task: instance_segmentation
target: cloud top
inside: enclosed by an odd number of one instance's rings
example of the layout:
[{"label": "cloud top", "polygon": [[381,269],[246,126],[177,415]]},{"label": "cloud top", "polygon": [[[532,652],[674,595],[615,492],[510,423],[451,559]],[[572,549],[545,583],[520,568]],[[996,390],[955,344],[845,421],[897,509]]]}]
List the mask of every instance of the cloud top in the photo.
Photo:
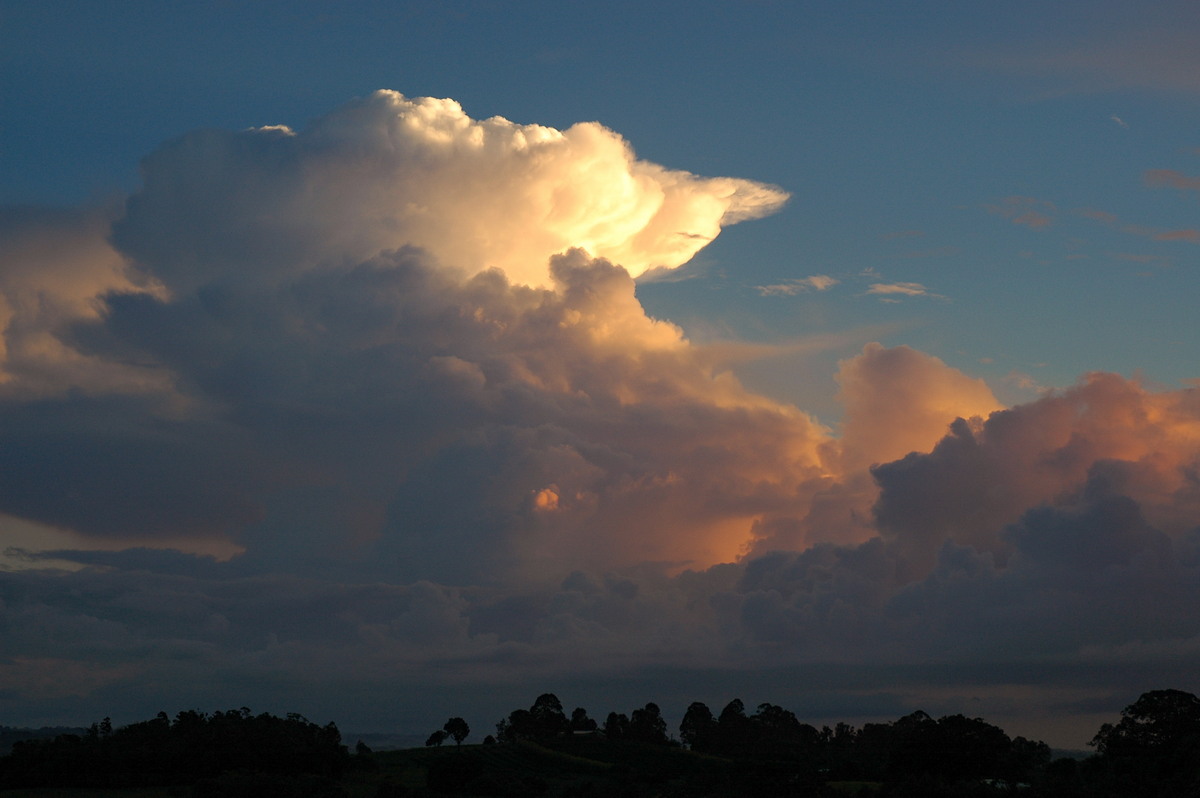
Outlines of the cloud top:
[{"label": "cloud top", "polygon": [[563,131],[539,125],[519,125],[500,117],[474,121],[455,100],[407,97],[395,91],[380,91],[339,108],[297,132],[277,125],[240,131],[196,131],[167,144],[143,162],[144,188],[129,202],[127,217],[116,229],[116,241],[140,263],[149,265],[174,290],[210,281],[276,280],[280,272],[343,266],[407,245],[425,249],[442,265],[470,275],[491,267],[502,270],[514,283],[549,286],[548,258],[573,247],[619,264],[635,277],[648,270],[677,268],[718,235],[722,226],[773,213],[788,197],[777,187],[735,178],[704,178],[637,159],[624,138],[595,122],[578,123]]}]

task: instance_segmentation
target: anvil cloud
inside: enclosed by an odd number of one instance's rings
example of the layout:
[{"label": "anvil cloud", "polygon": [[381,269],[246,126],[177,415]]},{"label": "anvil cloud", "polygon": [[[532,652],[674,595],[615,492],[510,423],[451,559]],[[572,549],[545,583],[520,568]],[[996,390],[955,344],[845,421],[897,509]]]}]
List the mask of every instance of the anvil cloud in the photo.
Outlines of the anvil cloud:
[{"label": "anvil cloud", "polygon": [[953,668],[952,680],[1004,712],[1013,693],[1075,681],[1105,691],[1113,668],[1156,676],[1195,666],[1200,649],[1200,462],[1200,389],[1158,391],[1112,374],[1089,374],[1073,387],[1005,409],[985,384],[916,349],[869,344],[839,366],[841,428],[745,387],[710,349],[643,309],[634,277],[683,265],[725,226],[778,211],[788,196],[776,187],[737,178],[704,178],[638,160],[622,137],[594,122],[559,129],[469,118],[457,103],[382,91],[338,109],[305,127],[193,132],[165,144],[143,162],[143,186],[118,207],[72,211],[7,209],[1,222],[0,513],[59,542],[8,550],[0,576],[0,665],[6,702],[25,718],[59,718],[71,702],[100,711],[136,683],[147,709],[179,699],[246,702],[239,688],[284,703],[317,690],[366,724],[384,722],[361,698],[367,692],[401,703],[404,686],[527,685],[638,678],[647,673],[823,673],[823,689],[849,696],[879,694],[878,711],[938,692],[912,669]]}]

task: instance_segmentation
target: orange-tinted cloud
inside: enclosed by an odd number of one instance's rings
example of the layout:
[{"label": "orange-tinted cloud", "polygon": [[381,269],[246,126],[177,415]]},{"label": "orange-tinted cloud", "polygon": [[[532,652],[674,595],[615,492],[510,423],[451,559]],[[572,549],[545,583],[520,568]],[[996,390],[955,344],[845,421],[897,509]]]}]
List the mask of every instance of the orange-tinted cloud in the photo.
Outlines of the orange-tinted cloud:
[{"label": "orange-tinted cloud", "polygon": [[1056,213],[1056,207],[1051,203],[1030,197],[1018,196],[1010,196],[1001,200],[999,204],[987,205],[988,211],[1008,219],[1015,224],[1026,226],[1039,231],[1050,226],[1055,222],[1051,214]]},{"label": "orange-tinted cloud", "polygon": [[919,283],[911,282],[901,282],[897,283],[873,283],[868,287],[867,294],[878,295],[885,297],[905,296],[909,297],[920,296],[940,296],[929,292],[925,286]]},{"label": "orange-tinted cloud", "polygon": [[1200,399],[1194,389],[1157,394],[1112,374],[1092,374],[1078,386],[990,416],[981,426],[959,421],[929,455],[911,456],[873,469],[882,489],[877,511],[881,532],[912,548],[916,558],[929,558],[947,540],[1005,557],[1012,548],[1004,536],[1005,528],[1036,507],[1082,493],[1098,479],[1136,502],[1150,524],[1176,538],[1190,530],[1200,495],[1189,475],[1200,461]]},{"label": "orange-tinted cloud", "polygon": [[941,360],[904,346],[887,349],[876,343],[866,345],[861,355],[841,363],[837,379],[840,389],[839,398],[845,409],[841,439],[843,469],[854,469],[898,459],[912,451],[927,452],[946,434],[950,422],[957,418],[985,418],[1001,406],[985,383],[947,366]]},{"label": "orange-tinted cloud", "polygon": [[[9,437],[24,429],[27,438],[7,448],[11,465],[35,463],[0,491],[0,501],[12,514],[107,538],[162,540],[178,534],[230,538],[251,557],[358,555],[366,545],[424,550],[424,562],[403,564],[402,573],[468,578],[586,562],[620,564],[643,560],[703,564],[736,557],[763,505],[792,501],[799,483],[822,471],[818,449],[828,433],[800,410],[754,395],[692,347],[673,324],[649,319],[636,299],[630,273],[679,266],[728,224],[770,213],[787,198],[776,187],[730,178],[702,178],[637,160],[621,136],[590,122],[562,131],[500,119],[471,120],[455,102],[384,92],[346,105],[298,132],[281,127],[194,133],[166,145],[144,161],[144,183],[108,232],[108,219],[74,220],[68,236],[27,237],[42,262],[15,252],[2,269],[12,309],[7,342],[30,352],[28,327],[57,349],[39,362],[79,361],[93,370],[59,375],[58,391],[104,385],[113,398],[61,406],[33,403],[8,416]],[[415,500],[425,512],[453,493],[453,511],[484,519],[473,558],[454,553],[455,513],[417,526],[399,510]],[[504,478],[480,471],[473,483],[454,464],[456,456],[474,456],[504,471]],[[9,390],[33,391],[38,373],[29,368]],[[413,474],[439,474],[437,490],[417,487]],[[24,320],[29,309],[61,307],[50,319]],[[71,443],[57,453],[59,426],[73,427]],[[552,515],[544,488],[557,484]],[[53,502],[60,489],[76,499]]]},{"label": "orange-tinted cloud", "polygon": [[1157,241],[1185,241],[1195,243],[1200,243],[1200,230],[1192,229],[1180,229],[1160,232],[1154,235],[1153,239]]},{"label": "orange-tinted cloud", "polygon": [[1200,178],[1186,176],[1178,171],[1166,169],[1148,170],[1143,174],[1144,183],[1152,187],[1167,187],[1182,190],[1200,190]]},{"label": "orange-tinted cloud", "polygon": [[157,290],[154,281],[134,272],[107,240],[113,211],[105,209],[73,210],[26,207],[0,208],[0,394],[19,396],[58,394],[71,390],[94,392],[132,391],[160,391],[166,388],[162,375],[127,364],[98,361],[82,352],[70,339],[71,325],[101,318],[104,295],[111,293],[152,293]]}]

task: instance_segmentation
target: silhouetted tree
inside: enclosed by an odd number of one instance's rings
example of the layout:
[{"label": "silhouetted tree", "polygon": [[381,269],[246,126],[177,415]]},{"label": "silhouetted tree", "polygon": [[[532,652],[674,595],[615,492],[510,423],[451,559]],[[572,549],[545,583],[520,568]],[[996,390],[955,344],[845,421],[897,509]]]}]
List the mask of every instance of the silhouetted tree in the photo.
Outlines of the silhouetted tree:
[{"label": "silhouetted tree", "polygon": [[759,733],[787,737],[792,737],[798,734],[801,725],[794,713],[779,706],[767,703],[759,704],[755,715],[751,718],[759,728]]},{"label": "silhouetted tree", "polygon": [[627,739],[629,735],[630,722],[628,717],[622,713],[617,713],[614,711],[608,714],[604,726],[604,733],[606,738],[611,741]]},{"label": "silhouetted tree", "polygon": [[598,727],[597,721],[588,717],[586,710],[582,707],[576,707],[573,711],[570,720],[569,725],[571,732],[587,732],[596,731]]},{"label": "silhouetted tree", "polygon": [[911,780],[934,771],[941,759],[941,752],[936,749],[936,721],[924,711],[917,710],[899,719],[885,728],[883,757],[886,764],[885,773],[890,780],[899,781]]},{"label": "silhouetted tree", "polygon": [[1051,763],[1052,751],[1045,742],[1030,740],[1020,735],[1012,740],[1010,748],[1004,759],[1001,776],[1012,783],[1023,782],[1028,783],[1034,779],[1036,774],[1041,772]]},{"label": "silhouetted tree", "polygon": [[514,710],[508,717],[497,724],[497,736],[499,740],[508,742],[524,739],[546,740],[569,733],[570,724],[563,711],[561,701],[553,694],[547,693],[539,696],[529,710]]},{"label": "silhouetted tree", "polygon": [[507,718],[497,723],[497,740],[504,742],[514,742],[524,739],[531,739],[534,735],[534,726],[532,717],[529,711],[524,709],[519,709],[511,712]]},{"label": "silhouetted tree", "polygon": [[[785,708],[765,702],[749,717],[741,700],[733,699],[716,718],[703,702],[691,703],[680,725],[679,737],[695,751],[713,753],[716,757],[657,756],[643,747],[621,743],[669,742],[659,707],[651,702],[627,715],[610,711],[604,724],[614,766],[609,774],[565,794],[594,796],[612,788],[630,795],[778,796],[835,794],[827,781],[882,781],[879,796],[937,798],[941,796],[994,795],[998,788],[983,783],[985,778],[1031,783],[1030,796],[1052,795],[1056,798],[1107,798],[1152,794],[1099,788],[1092,765],[1054,768],[1055,783],[1064,791],[1047,793],[1042,786],[1050,784],[1049,749],[1044,743],[1019,738],[1011,741],[1002,730],[977,718],[954,715],[935,720],[919,710],[890,723],[867,724],[860,731],[844,723],[819,731]],[[537,726],[534,715],[557,717],[559,704],[552,694],[544,694],[530,710],[517,710],[497,726],[507,739],[521,739],[519,732],[532,737]],[[470,794],[527,795],[530,785],[505,782],[499,774],[487,772],[464,788]],[[1174,792],[1153,793],[1154,797],[1200,794],[1178,778]],[[587,712],[577,707],[567,728],[583,727]],[[595,756],[594,743],[579,741],[579,751]],[[569,751],[575,743],[563,741],[552,747]]]},{"label": "silhouetted tree", "polygon": [[1096,748],[1107,767],[1106,776],[1114,793],[1130,796],[1167,796],[1200,794],[1200,699],[1190,693],[1173,689],[1151,691],[1141,695],[1137,701],[1122,710],[1122,719],[1116,725],[1105,723],[1090,743]]},{"label": "silhouetted tree", "polygon": [[725,706],[718,717],[717,730],[717,743],[716,750],[723,755],[732,756],[742,755],[747,752],[752,743],[750,721],[746,715],[743,702],[739,699],[735,698]]},{"label": "silhouetted tree", "polygon": [[661,711],[657,705],[651,702],[646,704],[644,708],[634,710],[630,716],[629,725],[629,738],[641,742],[656,744],[668,744],[667,726],[661,715]]},{"label": "silhouetted tree", "polygon": [[717,722],[708,707],[703,702],[693,702],[688,708],[680,724],[680,740],[686,745],[694,750],[701,752],[711,752],[716,741]]},{"label": "silhouetted tree", "polygon": [[1188,692],[1170,689],[1153,691],[1142,694],[1135,702],[1122,710],[1122,719],[1117,725],[1105,723],[1091,742],[1099,754],[1114,756],[1140,755],[1170,748],[1191,737],[1200,734],[1200,698]]},{"label": "silhouetted tree", "polygon": [[464,719],[460,717],[451,717],[446,722],[443,727],[444,732],[454,739],[456,746],[461,744],[470,734],[470,728]]},{"label": "silhouetted tree", "polygon": [[293,713],[282,719],[265,713],[254,717],[247,708],[207,714],[194,711],[180,712],[172,723],[163,712],[151,720],[113,729],[110,721],[94,725],[84,736],[72,735],[16,746],[0,767],[0,788],[26,786],[94,788],[194,784],[234,771],[280,774],[305,774],[326,779],[336,778],[350,761],[335,724],[318,726]]},{"label": "silhouetted tree", "polygon": [[820,734],[813,726],[800,722],[792,712],[776,705],[765,703],[759,705],[756,713],[750,719],[751,727],[749,734],[753,755],[761,759],[787,760],[797,765],[803,763],[808,770],[815,768],[821,738]]},{"label": "silhouetted tree", "polygon": [[440,747],[447,738],[449,736],[447,732],[439,729],[435,731],[429,736],[425,742],[425,747]]},{"label": "silhouetted tree", "polygon": [[569,722],[566,717],[561,703],[557,696],[551,693],[547,693],[539,696],[529,710],[534,725],[534,736],[538,739],[549,739],[566,733],[569,729]]},{"label": "silhouetted tree", "polygon": [[960,714],[940,718],[936,723],[935,731],[931,739],[925,742],[928,747],[940,749],[939,763],[931,770],[949,781],[958,781],[987,778],[999,778],[1004,776],[1012,750],[1011,740],[1003,730],[978,718],[968,718]]}]

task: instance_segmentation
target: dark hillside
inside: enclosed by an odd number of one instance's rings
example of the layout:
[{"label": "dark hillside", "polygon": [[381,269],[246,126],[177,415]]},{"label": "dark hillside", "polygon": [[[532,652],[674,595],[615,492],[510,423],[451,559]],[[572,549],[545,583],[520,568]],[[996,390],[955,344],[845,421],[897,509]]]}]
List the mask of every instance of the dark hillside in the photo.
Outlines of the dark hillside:
[{"label": "dark hillside", "polygon": [[0,789],[25,788],[112,788],[198,785],[225,780],[224,786],[208,793],[233,795],[236,791],[228,781],[230,773],[264,773],[280,779],[307,781],[306,777],[331,781],[340,776],[350,759],[335,725],[317,726],[297,714],[280,718],[265,713],[255,716],[246,708],[209,714],[192,711],[181,712],[172,720],[163,712],[153,719],[114,729],[108,718],[79,734],[65,734],[49,739],[15,742],[11,753],[0,760]]},{"label": "dark hillside", "polygon": [[[612,743],[601,737],[587,739],[567,738],[551,743],[521,742],[492,745],[464,746],[460,749],[432,748],[372,754],[380,768],[373,778],[386,785],[379,795],[422,795],[521,796],[714,796],[790,795],[773,784],[770,792],[746,791],[749,772],[732,761],[673,747],[669,748],[638,743]],[[799,794],[821,795],[810,790]]]}]

